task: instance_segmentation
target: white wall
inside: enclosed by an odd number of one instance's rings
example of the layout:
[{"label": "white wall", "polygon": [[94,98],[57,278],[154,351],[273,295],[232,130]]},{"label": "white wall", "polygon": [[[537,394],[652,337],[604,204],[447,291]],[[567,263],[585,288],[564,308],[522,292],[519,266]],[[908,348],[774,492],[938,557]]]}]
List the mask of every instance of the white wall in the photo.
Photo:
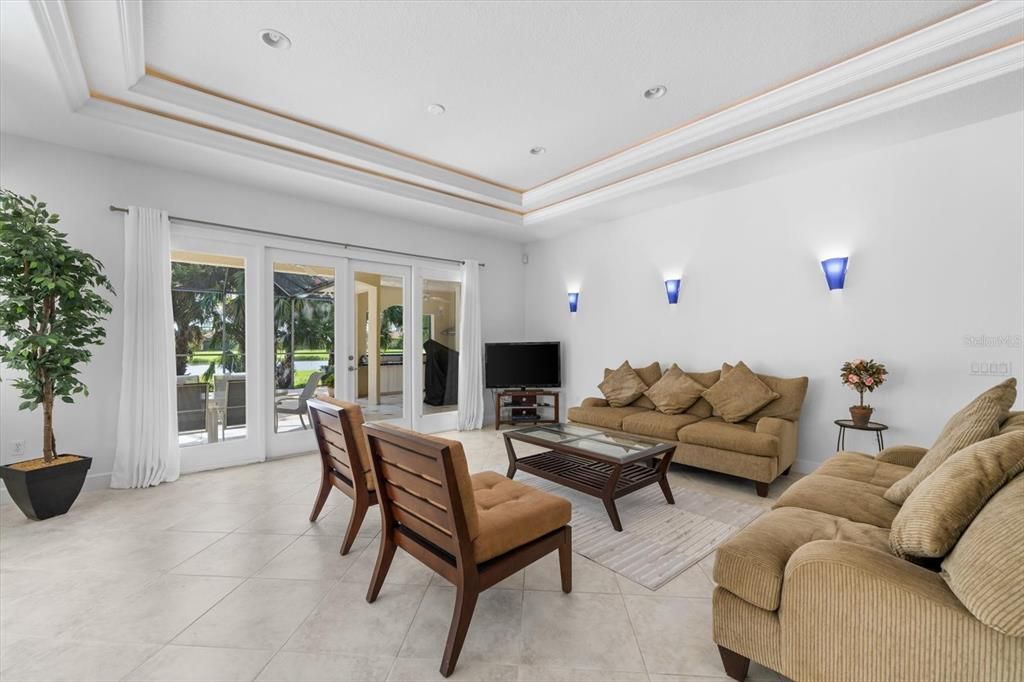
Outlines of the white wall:
[{"label": "white wall", "polygon": [[[930,445],[947,417],[976,394],[1004,378],[969,376],[970,362],[1009,361],[1019,381],[1024,367],[1020,338],[1024,331],[1024,115],[1018,113],[582,230],[527,246],[526,333],[528,338],[563,340],[566,405],[597,393],[602,368],[620,363],[677,362],[685,369],[701,371],[743,359],[756,371],[785,376],[808,375],[810,386],[802,416],[798,470],[810,470],[836,449],[835,419],[845,417],[857,394],[839,385],[838,372],[843,360],[870,356],[888,365],[890,381],[871,397],[876,419],[891,425],[886,442]],[[845,291],[829,293],[818,261],[833,255],[851,256]],[[684,283],[678,306],[668,306],[662,280],[681,271]],[[1014,336],[1017,344],[972,349],[965,336]],[[874,451],[869,434],[850,433],[847,448]],[[579,313],[568,314],[566,291],[580,290]]]},{"label": "white wall", "polygon": [[[483,338],[487,340],[517,340],[523,333],[521,244],[432,227],[186,173],[140,164],[5,134],[0,137],[0,184],[21,194],[36,194],[63,217],[59,228],[68,233],[71,243],[92,253],[104,263],[109,277],[119,291],[123,280],[123,215],[107,211],[108,204],[146,206],[166,209],[172,214],[301,235],[454,258],[471,258],[487,263],[481,273]],[[116,431],[120,382],[122,311],[117,299],[107,325],[107,344],[95,350],[93,362],[82,371],[91,396],[72,405],[58,404],[55,417],[59,448],[94,457],[89,485],[104,485],[111,470]],[[13,372],[0,367],[0,462],[14,461],[13,440],[25,440],[28,457],[41,452],[41,413],[17,411],[18,396],[10,384]]]}]

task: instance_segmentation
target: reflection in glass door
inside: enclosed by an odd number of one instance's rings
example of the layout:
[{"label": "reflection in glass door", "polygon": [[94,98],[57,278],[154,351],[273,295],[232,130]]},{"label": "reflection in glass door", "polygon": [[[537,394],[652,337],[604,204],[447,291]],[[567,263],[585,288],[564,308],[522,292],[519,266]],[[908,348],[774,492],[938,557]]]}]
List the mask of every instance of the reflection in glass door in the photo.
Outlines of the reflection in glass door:
[{"label": "reflection in glass door", "polygon": [[275,261],[273,267],[274,358],[273,362],[274,432],[279,433],[309,429],[306,401],[318,394],[333,393],[335,374],[335,273],[334,267]]},{"label": "reflection in glass door", "polygon": [[458,396],[458,378],[460,343],[459,317],[461,301],[461,285],[459,273],[448,273],[423,270],[417,280],[420,305],[418,312],[422,323],[421,358],[421,397],[416,428],[429,432],[453,429],[457,424]]},{"label": "reflection in glass door", "polygon": [[405,402],[410,350],[407,346],[407,331],[406,268],[368,263],[359,263],[352,266],[353,288],[353,336],[348,368],[352,378],[350,386],[351,398],[361,405],[366,421],[391,421],[405,423],[407,414]]}]

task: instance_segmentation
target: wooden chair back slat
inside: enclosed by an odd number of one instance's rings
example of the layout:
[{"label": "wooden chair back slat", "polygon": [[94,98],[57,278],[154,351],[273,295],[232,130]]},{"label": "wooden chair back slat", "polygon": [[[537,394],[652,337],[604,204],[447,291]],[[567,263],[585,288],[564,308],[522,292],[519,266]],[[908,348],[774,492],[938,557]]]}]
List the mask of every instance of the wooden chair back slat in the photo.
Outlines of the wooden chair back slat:
[{"label": "wooden chair back slat", "polygon": [[397,523],[444,551],[454,555],[457,551],[457,546],[451,535],[424,521],[419,517],[406,511],[389,499],[389,505],[392,517]]},{"label": "wooden chair back slat", "polygon": [[441,529],[447,528],[448,523],[448,508],[441,507],[404,489],[389,483],[385,486],[389,497],[395,505],[415,515]]},{"label": "wooden chair back slat", "polygon": [[380,460],[380,466],[385,480],[396,486],[409,491],[444,508],[448,508],[447,499],[443,487],[440,483],[431,480],[386,461]]}]

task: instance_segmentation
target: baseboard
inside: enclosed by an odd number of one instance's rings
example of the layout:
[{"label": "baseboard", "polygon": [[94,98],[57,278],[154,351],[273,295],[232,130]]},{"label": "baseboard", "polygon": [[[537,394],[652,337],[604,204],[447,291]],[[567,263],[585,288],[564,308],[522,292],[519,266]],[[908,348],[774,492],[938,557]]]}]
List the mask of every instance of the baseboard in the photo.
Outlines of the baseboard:
[{"label": "baseboard", "polygon": [[[83,485],[83,492],[97,490],[106,489],[110,487],[111,472],[98,472],[88,474]],[[0,504],[9,504],[13,502],[8,493],[4,484],[0,480]]]}]

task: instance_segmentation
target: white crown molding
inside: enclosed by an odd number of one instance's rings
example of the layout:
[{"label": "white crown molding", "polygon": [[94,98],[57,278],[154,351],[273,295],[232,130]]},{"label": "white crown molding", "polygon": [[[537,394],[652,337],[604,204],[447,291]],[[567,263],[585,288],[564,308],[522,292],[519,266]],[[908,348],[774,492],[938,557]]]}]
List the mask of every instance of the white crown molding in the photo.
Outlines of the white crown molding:
[{"label": "white crown molding", "polygon": [[89,100],[90,94],[89,87],[65,4],[62,0],[35,0],[30,3],[32,11],[57,74],[63,92],[71,110],[76,112]]},{"label": "white crown molding", "polygon": [[117,4],[125,79],[125,88],[132,88],[145,73],[144,30],[143,25],[143,9],[141,0],[117,0]]},{"label": "white crown molding", "polygon": [[229,135],[205,127],[176,120],[101,99],[93,98],[80,109],[80,113],[128,126],[161,136],[241,155],[271,164],[294,169],[392,195],[420,201],[514,225],[522,225],[521,215],[470,200],[338,165],[266,144]]},{"label": "white crown molding", "polygon": [[664,155],[802,103],[808,102],[914,61],[955,47],[964,42],[1014,23],[1024,22],[1024,2],[993,0],[908,35],[705,118],[530,190],[524,194],[523,205],[527,210],[559,195],[593,183]]},{"label": "white crown molding", "polygon": [[572,212],[688,176],[698,172],[844,126],[1015,71],[1024,71],[1024,43],[1017,43],[959,63],[768,130],[664,166],[633,177],[526,214],[523,221],[525,225],[535,225]]},{"label": "white crown molding", "polygon": [[518,209],[521,205],[521,193],[508,189],[379,147],[220,97],[162,78],[146,74],[130,89],[134,93],[202,113],[236,125],[241,125],[345,158],[348,162],[370,164],[435,183],[445,190],[465,193],[494,202],[499,202]]}]

